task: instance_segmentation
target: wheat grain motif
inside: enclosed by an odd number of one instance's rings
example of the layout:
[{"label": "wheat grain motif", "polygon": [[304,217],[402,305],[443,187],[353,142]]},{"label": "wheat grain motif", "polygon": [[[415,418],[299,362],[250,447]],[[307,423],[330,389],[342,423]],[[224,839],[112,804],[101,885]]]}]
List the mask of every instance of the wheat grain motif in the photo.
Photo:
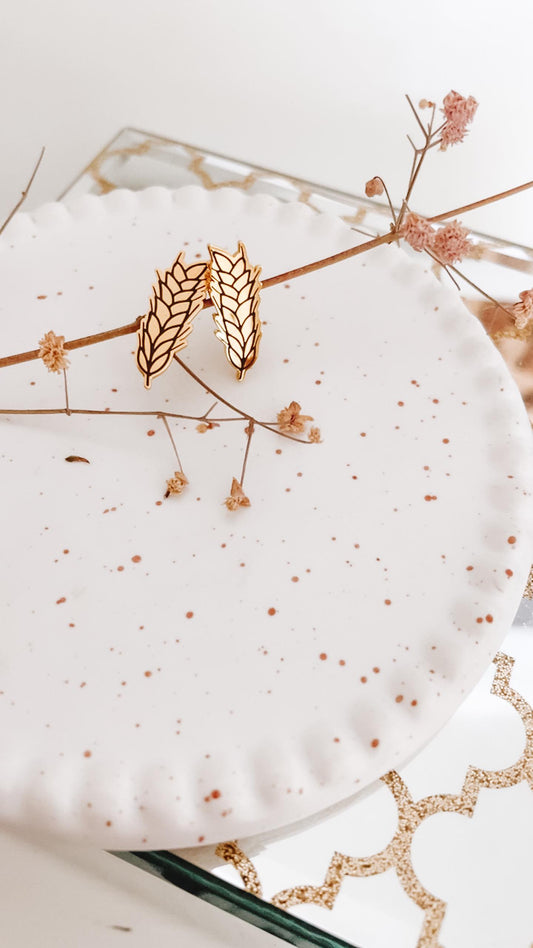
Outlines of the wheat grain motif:
[{"label": "wheat grain motif", "polygon": [[211,261],[209,275],[209,293],[215,309],[214,317],[216,328],[215,334],[224,344],[228,360],[235,369],[238,381],[244,379],[246,372],[257,361],[259,344],[262,335],[260,319],[258,315],[261,285],[259,279],[261,267],[252,267],[249,263],[245,246],[239,241],[237,253],[231,255],[221,249],[209,246]]},{"label": "wheat grain motif", "polygon": [[163,373],[171,362],[174,354],[184,348],[187,344],[194,320],[202,308],[206,294],[207,278],[207,262],[193,263],[186,267],[184,251],[181,251],[171,269],[164,272],[157,272],[157,282],[154,286],[148,314],[143,317],[137,333],[138,341],[136,360],[139,371],[143,374],[145,387],[150,388],[152,380]]}]

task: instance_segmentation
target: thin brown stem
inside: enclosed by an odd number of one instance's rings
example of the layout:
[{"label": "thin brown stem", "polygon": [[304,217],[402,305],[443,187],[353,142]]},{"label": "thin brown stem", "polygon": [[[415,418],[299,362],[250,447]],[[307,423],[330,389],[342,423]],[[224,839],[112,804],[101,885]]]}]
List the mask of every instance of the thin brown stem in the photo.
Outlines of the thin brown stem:
[{"label": "thin brown stem", "polygon": [[71,413],[69,406],[69,396],[68,392],[67,373],[65,367],[63,370],[64,383],[65,401],[65,411],[67,415],[70,415]]},{"label": "thin brown stem", "polygon": [[177,447],[165,414],[160,414],[159,416],[162,420],[169,438],[170,439],[179,468],[179,469],[182,474],[184,473],[182,463],[178,452]]},{"label": "thin brown stem", "polygon": [[175,353],[174,359],[188,375],[192,378],[206,391],[213,395],[216,399],[224,404],[243,418],[250,422],[254,422],[255,424],[280,436],[300,443],[309,444],[306,440],[298,438],[283,432],[269,424],[260,421],[249,414],[241,410],[215,391],[204,381],[184,362]]},{"label": "thin brown stem", "polygon": [[43,158],[45,152],[45,148],[43,145],[41,152],[26,186],[22,193],[20,198],[0,227],[0,236],[18,211],[26,199],[37,173]]},{"label": "thin brown stem", "polygon": [[240,479],[240,484],[241,488],[243,487],[250,447],[251,442],[254,432],[255,426],[255,422],[252,420],[250,420],[246,429],[247,439]]},{"label": "thin brown stem", "polygon": [[425,252],[440,266],[441,266],[446,273],[459,291],[460,291],[460,287],[457,281],[456,281],[449,268],[449,266],[444,263],[433,253],[427,248],[425,248]]},{"label": "thin brown stem", "polygon": [[427,134],[422,122],[414,105],[409,95],[406,94],[406,99],[412,111],[417,122],[421,129],[424,136]]},{"label": "thin brown stem", "polygon": [[523,184],[475,202],[455,208],[442,214],[427,218],[431,222],[439,222],[450,218],[462,213],[470,211],[516,194],[533,187],[533,180]]},{"label": "thin brown stem", "polygon": [[448,265],[449,270],[458,275],[461,279],[478,292],[486,299],[493,303],[497,307],[503,311],[508,317],[514,321],[514,315],[508,310],[492,296],[483,290],[463,273],[453,266],[452,265]]}]

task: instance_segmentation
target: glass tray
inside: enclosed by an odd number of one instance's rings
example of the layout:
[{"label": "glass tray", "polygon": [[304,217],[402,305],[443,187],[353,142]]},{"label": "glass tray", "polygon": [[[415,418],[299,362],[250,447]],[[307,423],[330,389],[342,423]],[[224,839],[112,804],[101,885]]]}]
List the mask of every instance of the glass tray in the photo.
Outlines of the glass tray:
[{"label": "glass tray", "polygon": [[[533,843],[533,606],[525,597],[510,633],[489,671],[442,732],[416,758],[346,804],[315,819],[264,837],[177,852],[119,853],[115,854],[297,946],[377,948],[529,948],[533,937],[530,854]],[[212,190],[230,186],[272,195],[283,201],[300,201],[319,211],[339,214],[356,232],[372,237],[389,229],[388,208],[362,197],[342,193],[127,127],[105,147],[61,197],[105,193],[119,186],[135,190],[152,185],[178,187],[193,183]],[[533,283],[533,249],[474,233],[474,251],[461,266],[469,279],[504,304],[517,299],[518,293]],[[481,320],[509,365],[533,419],[533,341],[518,334],[503,313],[467,286],[464,301]],[[531,577],[525,595],[533,597]]]}]

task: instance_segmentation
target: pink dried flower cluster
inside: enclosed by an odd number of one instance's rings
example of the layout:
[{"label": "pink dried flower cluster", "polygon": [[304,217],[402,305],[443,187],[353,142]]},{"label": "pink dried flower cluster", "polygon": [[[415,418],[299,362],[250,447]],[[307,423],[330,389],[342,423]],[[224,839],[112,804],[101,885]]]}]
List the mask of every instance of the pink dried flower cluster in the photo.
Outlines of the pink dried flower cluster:
[{"label": "pink dried flower cluster", "polygon": [[463,259],[471,249],[472,245],[468,238],[469,231],[456,220],[448,223],[435,234],[433,240],[431,249],[442,263],[447,264],[453,264]]},{"label": "pink dried flower cluster", "polygon": [[516,328],[520,330],[525,328],[533,318],[533,289],[522,291],[519,295],[520,303],[515,303],[512,308],[512,312],[515,319]]},{"label": "pink dried flower cluster", "polygon": [[400,233],[415,251],[428,250],[435,254],[442,264],[453,264],[461,260],[471,250],[472,244],[467,238],[469,232],[457,221],[453,221],[436,231],[426,219],[414,213],[408,213],[405,218]]},{"label": "pink dried flower cluster", "polygon": [[425,219],[414,213],[410,212],[406,216],[400,231],[400,234],[415,251],[420,252],[430,247],[434,236],[434,230],[430,223]]},{"label": "pink dried flower cluster", "polygon": [[467,125],[472,122],[478,106],[477,102],[471,95],[467,98],[452,90],[443,100],[443,112],[446,120],[441,134],[441,150],[445,150],[449,146],[463,141],[467,131]]}]

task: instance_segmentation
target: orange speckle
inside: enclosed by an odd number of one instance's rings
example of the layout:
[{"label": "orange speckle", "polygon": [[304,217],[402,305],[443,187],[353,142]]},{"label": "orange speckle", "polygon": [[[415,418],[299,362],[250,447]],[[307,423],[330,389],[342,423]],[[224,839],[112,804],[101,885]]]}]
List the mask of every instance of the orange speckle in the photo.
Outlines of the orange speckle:
[{"label": "orange speckle", "polygon": [[221,791],[217,789],[215,789],[211,791],[211,796],[213,799],[217,799],[221,797]]},{"label": "orange speckle", "polygon": [[442,443],[447,444],[449,443],[449,439],[447,438],[443,438],[442,441]]},{"label": "orange speckle", "polygon": [[485,617],[485,618],[488,623],[492,623],[493,621],[493,617],[491,614],[487,614]]},{"label": "orange speckle", "polygon": [[108,827],[112,826],[112,821],[108,820],[107,820],[105,825]]},{"label": "orange speckle", "polygon": [[92,752],[89,750],[85,750],[83,756],[86,758],[88,758],[92,756]]},{"label": "orange speckle", "polygon": [[327,653],[323,652],[319,655],[320,660],[323,661],[327,660]]},{"label": "orange speckle", "polygon": [[411,706],[416,707],[418,703],[416,699],[413,699],[411,702]]},{"label": "orange speckle", "polygon": [[402,401],[398,401],[397,404],[399,407],[403,407],[404,406],[404,402]]},{"label": "orange speckle", "polygon": [[467,572],[468,571],[471,571],[475,568],[471,565],[470,565],[466,567]]},{"label": "orange speckle", "polygon": [[483,618],[481,617],[477,617],[476,620],[477,623],[479,624],[483,622]]},{"label": "orange speckle", "polygon": [[321,385],[321,380],[315,380],[315,385]]},{"label": "orange speckle", "polygon": [[69,623],[69,627],[72,628],[76,627],[75,626],[75,624],[73,623]]},{"label": "orange speckle", "polygon": [[355,480],[359,479],[358,478],[356,475],[352,475],[352,479]]},{"label": "orange speckle", "polygon": [[508,544],[512,545],[516,543],[516,537],[514,536],[509,536],[507,540]]},{"label": "orange speckle", "polygon": [[340,738],[336,737],[333,740],[333,742],[338,743],[340,742]]},{"label": "orange speckle", "polygon": [[361,432],[360,435],[362,437],[366,437],[366,432]]},{"label": "orange speckle", "polygon": [[506,569],[505,572],[508,577],[512,577],[513,575],[513,571],[510,569]]},{"label": "orange speckle", "polygon": [[155,505],[160,506],[161,506],[163,502],[160,500],[155,502]]},{"label": "orange speckle", "polygon": [[379,740],[376,738],[374,738],[371,742],[371,747],[373,748],[377,748],[379,745]]},{"label": "orange speckle", "polygon": [[401,703],[403,701],[404,697],[403,695],[399,694],[398,694],[395,699],[396,704],[397,703]]},{"label": "orange speckle", "polygon": [[64,549],[63,552],[63,554],[69,554],[69,549]]},{"label": "orange speckle", "polygon": [[339,665],[341,666],[345,666],[346,665],[346,661],[344,659],[340,659],[339,661]]},{"label": "orange speckle", "polygon": [[424,465],[423,469],[426,471],[429,471],[430,469],[429,465]]},{"label": "orange speckle", "polygon": [[198,842],[201,843],[204,841],[205,837],[202,835],[198,837]]},{"label": "orange speckle", "polygon": [[64,597],[60,597],[57,601],[56,599],[56,604],[62,604],[66,602],[66,597],[62,596]]},{"label": "orange speckle", "polygon": [[132,561],[132,562],[137,563],[141,562],[141,558],[142,559],[140,555],[135,555],[131,557]]},{"label": "orange speckle", "polygon": [[362,675],[360,679],[361,683],[366,683],[367,681],[367,677]]},{"label": "orange speckle", "polygon": [[386,606],[391,605],[391,600],[389,599],[385,599],[384,602]]},{"label": "orange speckle", "polygon": [[39,295],[38,294],[37,299],[42,300],[47,298],[47,296],[45,295]]},{"label": "orange speckle", "polygon": [[188,611],[186,614],[186,618],[191,619],[194,615],[193,611]]},{"label": "orange speckle", "polygon": [[277,455],[281,455],[282,454],[282,450],[278,448],[275,452]]},{"label": "orange speckle", "polygon": [[434,404],[438,404],[439,403],[439,399],[435,398],[432,400]]},{"label": "orange speckle", "polygon": [[151,429],[147,431],[147,436],[150,437],[154,436],[155,434],[155,430],[153,429]]},{"label": "orange speckle", "polygon": [[380,668],[376,666],[377,667],[373,667],[372,672],[376,674],[380,672]]},{"label": "orange speckle", "polygon": [[274,607],[270,607],[268,610],[268,615],[271,616],[275,615],[276,614],[276,610]]},{"label": "orange speckle", "polygon": [[297,576],[292,576],[291,579],[292,582],[295,583],[299,582],[299,577]]},{"label": "orange speckle", "polygon": [[122,571],[124,570],[124,566],[122,565],[120,565],[117,567],[117,571]]},{"label": "orange speckle", "polygon": [[147,677],[147,678],[152,676],[152,672],[149,670],[148,670],[144,672],[144,676]]}]

